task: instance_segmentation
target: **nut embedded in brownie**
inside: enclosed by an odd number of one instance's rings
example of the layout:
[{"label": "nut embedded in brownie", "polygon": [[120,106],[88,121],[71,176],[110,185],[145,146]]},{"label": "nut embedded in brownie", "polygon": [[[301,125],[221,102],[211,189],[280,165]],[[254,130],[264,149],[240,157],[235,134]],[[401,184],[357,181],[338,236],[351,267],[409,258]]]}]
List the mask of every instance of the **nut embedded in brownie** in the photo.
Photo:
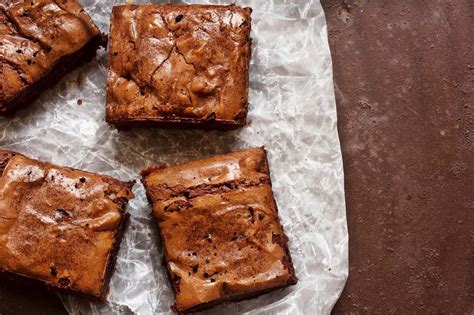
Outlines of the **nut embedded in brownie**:
[{"label": "nut embedded in brownie", "polygon": [[134,182],[123,182],[107,176],[91,173],[34,160],[17,153],[0,149],[0,275],[22,282],[26,279],[60,291],[97,300],[104,300],[108,291],[108,283],[113,271],[119,247],[129,216],[125,209],[129,199],[133,198],[132,187]]},{"label": "nut embedded in brownie", "polygon": [[21,106],[30,104],[45,89],[52,86],[66,73],[94,57],[98,48],[105,45],[105,38],[79,3],[74,0],[60,1],[36,0],[34,1],[7,1],[0,4],[0,114],[17,109]]},{"label": "nut embedded in brownie", "polygon": [[248,71],[250,56],[250,47],[251,9],[236,6],[200,5],[122,5],[113,7],[111,21],[107,91],[106,119],[109,123],[119,126],[191,127],[225,129],[236,128],[246,123],[248,95]]},{"label": "nut embedded in brownie", "polygon": [[160,168],[153,168],[142,171],[142,180],[152,207],[153,214],[159,226],[169,276],[176,298],[173,308],[178,312],[191,312],[205,309],[225,301],[236,301],[250,298],[297,283],[288,247],[288,240],[279,221],[277,208],[272,192],[266,155],[264,148],[257,148],[240,151],[183,164]]}]

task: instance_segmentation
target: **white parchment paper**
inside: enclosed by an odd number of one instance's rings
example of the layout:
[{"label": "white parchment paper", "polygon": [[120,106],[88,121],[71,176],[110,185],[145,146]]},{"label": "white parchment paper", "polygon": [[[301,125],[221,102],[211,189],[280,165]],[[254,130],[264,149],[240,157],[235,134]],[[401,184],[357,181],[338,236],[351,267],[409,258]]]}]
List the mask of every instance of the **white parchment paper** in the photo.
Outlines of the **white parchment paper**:
[{"label": "white parchment paper", "polygon": [[[125,180],[138,179],[141,168],[155,164],[183,162],[240,148],[265,145],[268,151],[273,187],[279,208],[281,221],[290,240],[290,249],[299,281],[296,286],[238,303],[227,303],[208,312],[214,314],[328,314],[341,293],[348,274],[347,234],[341,154],[336,126],[336,109],[333,89],[331,57],[328,44],[325,17],[319,1],[297,1],[270,0],[266,1],[236,1],[239,5],[253,7],[252,30],[253,46],[250,70],[250,98],[249,125],[239,130],[229,132],[185,130],[137,129],[120,132],[107,125],[104,119],[107,54],[102,50],[96,59],[65,77],[55,88],[44,93],[34,105],[20,112],[12,119],[0,118],[0,145],[42,160],[91,171],[104,173]],[[136,199],[130,202],[131,223],[124,237],[117,261],[116,271],[112,279],[107,304],[96,304],[64,295],[60,296],[68,312],[76,314],[146,314],[169,313],[174,298],[162,263],[162,255],[156,228],[152,221],[143,187],[139,182],[134,189]],[[81,0],[82,3],[103,32],[108,32],[111,5],[124,1]],[[214,3],[229,3],[224,1],[210,1]]]}]

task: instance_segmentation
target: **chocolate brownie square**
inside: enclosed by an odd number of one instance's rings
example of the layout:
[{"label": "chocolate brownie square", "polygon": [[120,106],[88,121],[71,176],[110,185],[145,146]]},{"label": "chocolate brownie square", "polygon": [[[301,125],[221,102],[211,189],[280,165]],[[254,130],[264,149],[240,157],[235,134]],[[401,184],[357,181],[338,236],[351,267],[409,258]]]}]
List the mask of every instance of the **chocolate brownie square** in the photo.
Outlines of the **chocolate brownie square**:
[{"label": "chocolate brownie square", "polygon": [[61,291],[98,300],[104,300],[108,291],[108,283],[112,274],[121,238],[129,216],[125,209],[129,199],[134,198],[131,189],[134,182],[122,182],[110,177],[37,161],[17,153],[0,149],[0,275],[21,282],[36,282]]},{"label": "chocolate brownie square", "polygon": [[297,281],[287,244],[288,240],[279,221],[277,206],[273,196],[265,150],[261,148],[243,150],[175,166],[147,169],[142,172],[142,180],[152,207],[153,214],[159,226],[168,272],[176,298],[173,308],[179,312],[197,311],[211,307],[224,301],[236,301],[251,298],[273,290],[295,284]]},{"label": "chocolate brownie square", "polygon": [[107,83],[106,121],[118,126],[136,126],[189,127],[227,129],[242,126],[246,123],[248,96],[248,70],[251,51],[250,47],[251,9],[236,6],[200,5],[123,5],[112,7],[109,56],[110,58]]},{"label": "chocolate brownie square", "polygon": [[14,110],[23,105],[29,104],[45,89],[52,86],[66,73],[95,56],[97,50],[101,45],[105,46],[105,39],[79,3],[72,0],[36,0],[34,1],[3,1],[0,5],[0,114]]}]

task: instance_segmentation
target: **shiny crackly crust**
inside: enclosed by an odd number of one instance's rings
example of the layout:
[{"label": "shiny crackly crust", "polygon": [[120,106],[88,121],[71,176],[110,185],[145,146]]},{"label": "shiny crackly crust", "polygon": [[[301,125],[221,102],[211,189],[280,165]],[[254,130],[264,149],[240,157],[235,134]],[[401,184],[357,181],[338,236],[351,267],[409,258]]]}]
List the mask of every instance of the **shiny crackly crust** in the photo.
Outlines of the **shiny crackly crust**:
[{"label": "shiny crackly crust", "polygon": [[0,58],[1,62],[0,73],[0,114],[16,109],[33,101],[40,93],[44,89],[53,85],[66,73],[82,63],[92,58],[99,47],[104,44],[103,36],[79,3],[75,0],[61,1],[36,0],[21,2],[5,2],[0,5]]},{"label": "shiny crackly crust", "polygon": [[288,240],[279,221],[277,207],[273,197],[266,155],[263,147],[234,152],[188,163],[161,168],[150,168],[142,171],[142,181],[146,189],[148,199],[152,205],[153,214],[159,226],[169,275],[176,297],[176,301],[173,307],[177,312],[192,312],[208,308],[225,301],[236,301],[254,297],[293,284],[297,282],[287,244]]},{"label": "shiny crackly crust", "polygon": [[192,127],[228,129],[244,125],[246,121],[248,96],[248,69],[250,57],[250,8],[241,8],[237,6],[187,5],[121,5],[112,9],[109,54],[110,59],[107,84],[106,118],[108,122],[118,126]]},{"label": "shiny crackly crust", "polygon": [[121,238],[129,217],[125,210],[128,200],[134,197],[131,191],[134,182],[122,182],[110,177],[58,166],[30,159],[18,153],[0,149],[0,275],[15,279],[29,279],[57,290],[94,299],[104,300],[108,290],[108,283],[112,274]]}]

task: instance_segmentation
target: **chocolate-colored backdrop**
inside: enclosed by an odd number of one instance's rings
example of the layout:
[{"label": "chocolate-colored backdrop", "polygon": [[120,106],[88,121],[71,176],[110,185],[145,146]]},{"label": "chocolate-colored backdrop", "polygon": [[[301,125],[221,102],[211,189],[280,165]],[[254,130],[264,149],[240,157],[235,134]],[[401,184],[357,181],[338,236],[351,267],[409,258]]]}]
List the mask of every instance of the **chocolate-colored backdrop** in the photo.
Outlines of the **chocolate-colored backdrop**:
[{"label": "chocolate-colored backdrop", "polygon": [[382,314],[471,313],[474,309],[474,132],[473,117],[474,95],[474,0],[349,1],[323,0],[326,13],[333,61],[340,134],[344,164],[349,235],[350,265],[349,278],[344,292],[333,313],[378,313]]},{"label": "chocolate-colored backdrop", "polygon": [[[473,121],[474,105],[474,0],[409,0],[405,1],[377,0],[322,0],[327,19],[333,61],[340,134],[342,145],[346,182],[347,213],[350,239],[350,275],[344,293],[334,309],[334,313],[438,313],[442,312],[469,313],[474,310],[474,129]],[[0,285],[0,314],[61,314],[65,312],[55,294],[34,288],[16,287],[2,281]]]}]

